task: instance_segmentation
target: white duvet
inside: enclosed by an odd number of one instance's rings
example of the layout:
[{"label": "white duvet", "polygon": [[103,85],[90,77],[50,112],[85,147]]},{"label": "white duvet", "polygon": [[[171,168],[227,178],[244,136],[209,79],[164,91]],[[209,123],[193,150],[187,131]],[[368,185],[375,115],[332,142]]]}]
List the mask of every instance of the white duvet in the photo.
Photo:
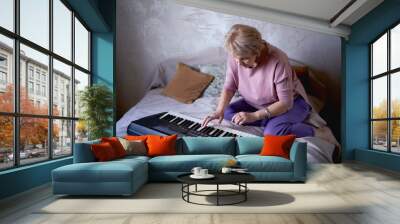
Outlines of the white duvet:
[{"label": "white duvet", "polygon": [[[117,132],[117,136],[123,136],[127,134],[127,129],[130,123],[135,120],[158,113],[170,111],[178,112],[198,119],[203,119],[208,114],[215,110],[218,101],[218,97],[201,97],[191,104],[187,104],[181,103],[171,98],[161,95],[162,88],[158,88],[149,91],[141,101],[124,114],[122,118],[116,123]],[[307,158],[309,163],[332,163],[332,156],[335,146],[327,141],[314,137],[306,137],[304,138],[298,138],[297,141],[306,142],[308,151]],[[257,135],[262,136],[263,132],[263,127],[235,125],[228,121],[224,120],[222,125],[241,131]],[[326,125],[325,121],[317,114],[315,112],[307,121],[317,127]],[[233,102],[237,99],[233,98]]]}]

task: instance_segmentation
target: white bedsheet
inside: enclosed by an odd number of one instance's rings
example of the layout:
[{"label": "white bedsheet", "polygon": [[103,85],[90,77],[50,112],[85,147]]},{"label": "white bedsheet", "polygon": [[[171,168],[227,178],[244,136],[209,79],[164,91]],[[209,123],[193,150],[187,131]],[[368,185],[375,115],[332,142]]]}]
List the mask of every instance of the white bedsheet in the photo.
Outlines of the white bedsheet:
[{"label": "white bedsheet", "polygon": [[[217,97],[204,97],[197,99],[193,104],[187,104],[181,103],[171,98],[165,96],[161,94],[162,88],[158,88],[149,91],[142,100],[128,111],[124,115],[116,124],[116,134],[121,137],[127,134],[127,128],[132,121],[154,114],[169,111],[174,111],[199,119],[203,119],[208,114],[214,111],[217,105],[218,99]],[[311,163],[332,162],[331,156],[335,146],[327,141],[314,137],[298,138],[298,141],[307,142],[308,156],[307,154],[308,162]],[[222,125],[241,131],[261,136],[263,135],[263,127],[235,125],[228,121],[224,120]],[[317,115],[315,115],[318,119],[322,119]],[[215,123],[210,124],[215,126]],[[234,98],[233,101],[237,99]]]}]

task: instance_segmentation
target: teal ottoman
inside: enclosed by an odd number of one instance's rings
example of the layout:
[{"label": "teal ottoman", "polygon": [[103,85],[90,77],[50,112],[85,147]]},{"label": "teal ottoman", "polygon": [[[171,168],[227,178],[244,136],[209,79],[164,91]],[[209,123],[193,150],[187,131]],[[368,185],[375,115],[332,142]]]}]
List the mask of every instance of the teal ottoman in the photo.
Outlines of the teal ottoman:
[{"label": "teal ottoman", "polygon": [[53,193],[56,194],[79,195],[131,195],[137,191],[141,186],[147,182],[148,178],[148,158],[143,156],[133,156],[117,160],[105,162],[99,162],[77,163],[60,167],[52,171],[53,185]]}]

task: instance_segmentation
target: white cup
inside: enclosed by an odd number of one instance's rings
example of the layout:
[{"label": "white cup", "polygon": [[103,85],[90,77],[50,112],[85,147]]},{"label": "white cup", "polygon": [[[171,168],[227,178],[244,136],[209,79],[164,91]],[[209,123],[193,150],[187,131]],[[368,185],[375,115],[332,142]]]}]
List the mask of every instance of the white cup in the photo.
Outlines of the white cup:
[{"label": "white cup", "polygon": [[195,168],[192,168],[191,172],[195,175],[197,175],[198,176],[202,174],[200,173],[202,169],[202,167],[194,167]]},{"label": "white cup", "polygon": [[200,172],[200,176],[207,176],[208,174],[208,169],[201,169]]},{"label": "white cup", "polygon": [[224,173],[229,173],[233,170],[231,168],[227,167],[222,167],[222,168],[221,172]]}]

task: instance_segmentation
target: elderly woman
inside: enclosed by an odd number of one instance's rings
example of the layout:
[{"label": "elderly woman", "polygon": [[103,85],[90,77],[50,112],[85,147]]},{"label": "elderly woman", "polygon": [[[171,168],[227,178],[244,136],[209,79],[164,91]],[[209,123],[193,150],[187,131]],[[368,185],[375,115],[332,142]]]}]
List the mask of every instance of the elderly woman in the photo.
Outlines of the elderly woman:
[{"label": "elderly woman", "polygon": [[[236,24],[231,29],[226,36],[225,47],[229,54],[227,62],[227,69],[225,82],[218,106],[215,112],[208,116],[203,121],[203,126],[205,126],[211,121],[217,119],[220,123],[223,118],[229,120],[238,125],[255,125],[264,127],[264,134],[275,135],[282,135],[293,134],[298,137],[315,136],[315,131],[312,126],[304,122],[310,113],[312,109],[310,105],[307,101],[307,97],[303,86],[292,70],[286,54],[279,49],[273,46],[262,39],[260,32],[256,29],[246,25]],[[240,93],[242,99],[229,104],[236,91]]]}]

